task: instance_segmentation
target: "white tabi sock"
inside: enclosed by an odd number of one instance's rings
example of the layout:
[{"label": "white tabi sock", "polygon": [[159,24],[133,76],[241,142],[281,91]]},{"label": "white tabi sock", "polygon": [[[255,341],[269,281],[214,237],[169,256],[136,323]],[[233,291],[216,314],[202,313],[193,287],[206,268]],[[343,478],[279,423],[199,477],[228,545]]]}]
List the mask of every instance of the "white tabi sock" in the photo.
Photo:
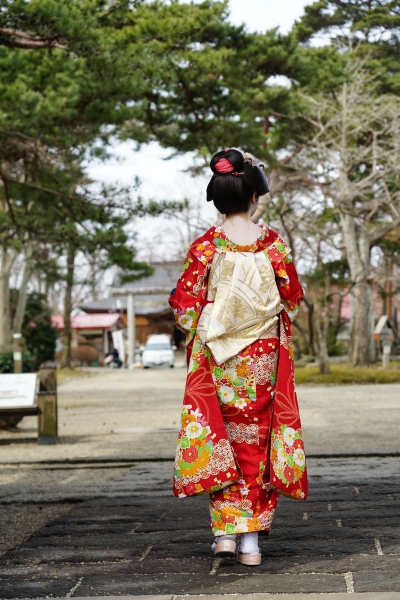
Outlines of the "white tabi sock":
[{"label": "white tabi sock", "polygon": [[258,532],[249,532],[241,535],[240,548],[240,552],[243,554],[249,554],[260,553],[260,549],[258,545]]}]

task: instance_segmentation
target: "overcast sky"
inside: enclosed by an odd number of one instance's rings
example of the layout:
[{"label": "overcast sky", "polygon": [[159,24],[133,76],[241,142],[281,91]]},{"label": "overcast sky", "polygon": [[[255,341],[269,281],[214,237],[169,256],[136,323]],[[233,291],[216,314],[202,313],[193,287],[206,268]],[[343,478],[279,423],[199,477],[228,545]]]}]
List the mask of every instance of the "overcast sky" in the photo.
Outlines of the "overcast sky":
[{"label": "overcast sky", "polygon": [[[204,177],[193,178],[182,171],[191,164],[191,156],[181,156],[167,161],[163,160],[172,153],[154,143],[143,147],[139,152],[135,152],[133,143],[126,142],[114,147],[114,157],[105,162],[93,162],[88,165],[88,175],[96,181],[127,183],[132,182],[135,176],[139,177],[143,183],[139,193],[145,198],[181,199],[187,197],[197,200],[205,194],[205,188],[208,178]],[[286,33],[297,19],[303,14],[303,8],[312,0],[230,0],[230,20],[236,24],[245,24],[250,31],[263,31],[279,26],[281,33]],[[163,229],[170,230],[171,223],[162,218],[154,219],[146,219],[141,220],[138,236],[138,245],[141,250],[141,258],[146,260],[150,257],[148,249],[149,239],[153,237],[155,232],[162,235]],[[214,219],[214,212],[212,206],[204,201],[205,214]]]},{"label": "overcast sky", "polygon": [[311,4],[311,0],[230,0],[231,21],[237,24],[245,23],[249,30],[254,31],[264,31],[275,27],[279,27],[281,32],[286,33],[292,26],[295,20],[299,18],[303,13],[303,9],[307,4]]}]

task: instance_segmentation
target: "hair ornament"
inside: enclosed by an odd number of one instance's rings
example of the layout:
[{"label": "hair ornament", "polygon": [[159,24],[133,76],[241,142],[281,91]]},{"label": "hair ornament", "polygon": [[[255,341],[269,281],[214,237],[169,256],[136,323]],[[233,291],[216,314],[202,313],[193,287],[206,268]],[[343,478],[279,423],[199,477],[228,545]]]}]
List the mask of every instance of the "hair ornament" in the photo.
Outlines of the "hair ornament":
[{"label": "hair ornament", "polygon": [[224,158],[220,158],[215,164],[215,170],[220,174],[229,174],[233,172],[234,170],[234,166],[228,159]]},{"label": "hair ornament", "polygon": [[213,177],[216,177],[220,175],[231,175],[237,177],[244,174],[244,171],[238,171],[234,164],[226,158],[222,157],[217,160],[214,165],[214,169],[215,173],[214,173]]},{"label": "hair ornament", "polygon": [[243,153],[243,156],[244,162],[249,164],[253,167],[258,166],[260,166],[255,159],[250,153]]}]

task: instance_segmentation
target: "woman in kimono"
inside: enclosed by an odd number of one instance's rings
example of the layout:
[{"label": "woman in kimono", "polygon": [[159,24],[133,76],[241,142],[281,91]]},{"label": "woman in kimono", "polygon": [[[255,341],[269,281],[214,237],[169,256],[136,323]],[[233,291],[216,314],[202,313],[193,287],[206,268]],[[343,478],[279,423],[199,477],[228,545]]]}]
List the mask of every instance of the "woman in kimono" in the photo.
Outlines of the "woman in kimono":
[{"label": "woman in kimono", "polygon": [[[212,177],[207,189],[207,197],[226,218],[223,225],[213,226],[190,246],[179,281],[169,300],[178,325],[186,334],[188,372],[174,474],[174,493],[179,497],[210,493],[211,528],[215,536],[214,556],[236,556],[242,564],[257,565],[261,563],[258,534],[268,535],[280,492],[301,500],[307,496],[307,483],[304,450],[293,375],[293,354],[290,324],[298,310],[303,294],[287,243],[267,225],[255,225],[251,218],[257,206],[258,198],[269,191],[266,175],[254,159],[233,148],[216,154],[211,161]],[[240,545],[236,548],[236,534],[241,534]]]}]

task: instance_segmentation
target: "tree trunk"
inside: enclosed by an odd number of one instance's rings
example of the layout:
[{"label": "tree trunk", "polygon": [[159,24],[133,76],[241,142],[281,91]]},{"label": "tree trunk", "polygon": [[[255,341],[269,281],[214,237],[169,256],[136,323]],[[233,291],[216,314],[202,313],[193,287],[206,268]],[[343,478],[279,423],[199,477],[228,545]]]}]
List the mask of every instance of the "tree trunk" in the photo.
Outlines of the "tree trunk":
[{"label": "tree trunk", "polygon": [[98,253],[94,253],[90,261],[91,282],[91,296],[92,302],[94,302],[98,300],[98,296],[97,267],[96,269],[98,262]]},{"label": "tree trunk", "polygon": [[61,364],[62,367],[71,367],[71,352],[72,330],[71,323],[72,301],[72,292],[74,280],[74,272],[75,256],[76,250],[73,244],[68,247],[67,262],[66,287],[64,302],[64,345]]},{"label": "tree trunk", "polygon": [[308,311],[308,319],[309,341],[309,351],[311,356],[316,356],[316,352],[314,342],[314,303],[310,302],[305,296],[304,303],[307,307]]},{"label": "tree trunk", "polygon": [[302,341],[302,346],[304,347],[300,348],[300,349],[303,354],[308,354],[309,342],[307,338],[307,333],[304,329],[298,322],[298,320],[295,320],[292,324],[292,328],[294,327],[299,331]]},{"label": "tree trunk", "polygon": [[374,335],[375,325],[374,306],[374,302],[372,290],[372,286],[370,285],[368,286],[369,302],[369,311],[370,309],[369,318],[370,342],[370,357],[372,363],[376,363],[377,359],[376,353],[376,349]]},{"label": "tree trunk", "polygon": [[33,244],[29,239],[25,252],[25,262],[22,280],[19,290],[18,299],[13,325],[13,333],[20,333],[22,326],[25,313],[27,297],[27,288],[32,272],[32,266]]},{"label": "tree trunk", "polygon": [[351,327],[349,354],[350,361],[353,367],[359,366],[364,367],[369,366],[373,360],[371,336],[372,336],[371,315],[373,315],[373,305],[372,292],[368,278],[370,269],[370,251],[369,242],[365,231],[357,225],[353,216],[347,213],[341,215],[341,221],[352,283],[353,311]]},{"label": "tree trunk", "polygon": [[[314,317],[315,328],[318,344],[318,355],[319,369],[321,374],[326,374],[330,373],[330,368],[328,351],[327,346],[327,339],[329,328],[329,321],[330,313],[329,309],[330,295],[330,280],[329,275],[326,271],[323,262],[319,259],[319,263],[321,268],[324,273],[324,282],[325,292],[324,305],[320,316],[317,311],[314,311],[315,319]],[[321,325],[321,320],[322,322],[322,328]]]},{"label": "tree trunk", "polygon": [[370,291],[368,282],[364,280],[354,285],[352,292],[354,300],[354,313],[351,333],[350,338],[350,348],[349,355],[350,361],[353,367],[359,366],[364,367],[370,365],[372,360],[371,353],[371,329],[370,325],[371,303],[371,299],[372,295]]},{"label": "tree trunk", "polygon": [[334,325],[334,330],[335,342],[337,342],[337,336],[339,335],[342,325],[342,316],[341,318],[343,303],[343,296],[339,296],[339,298],[333,319]]},{"label": "tree trunk", "polygon": [[328,356],[327,339],[329,330],[330,316],[330,277],[323,263],[321,261],[321,266],[324,273],[325,295],[325,303],[324,310],[322,314],[322,329],[319,325],[320,325],[318,320],[318,330],[317,331],[319,347],[319,365],[321,374],[330,373],[329,354]]},{"label": "tree trunk", "polygon": [[393,314],[392,305],[393,293],[392,289],[393,267],[392,258],[388,256],[387,262],[386,271],[386,285],[385,310],[385,314],[392,320],[392,312]]},{"label": "tree trunk", "polygon": [[322,329],[318,315],[314,312],[314,318],[315,330],[317,335],[318,343],[318,356],[319,370],[321,374],[326,374],[330,373],[329,357],[327,347],[326,339],[327,335],[327,331],[329,323],[329,318],[326,313],[323,317],[323,322]]},{"label": "tree trunk", "polygon": [[15,252],[11,251],[3,245],[0,248],[0,313],[0,348],[4,346],[12,343],[11,316],[10,305],[9,282],[11,269],[17,255]]}]

